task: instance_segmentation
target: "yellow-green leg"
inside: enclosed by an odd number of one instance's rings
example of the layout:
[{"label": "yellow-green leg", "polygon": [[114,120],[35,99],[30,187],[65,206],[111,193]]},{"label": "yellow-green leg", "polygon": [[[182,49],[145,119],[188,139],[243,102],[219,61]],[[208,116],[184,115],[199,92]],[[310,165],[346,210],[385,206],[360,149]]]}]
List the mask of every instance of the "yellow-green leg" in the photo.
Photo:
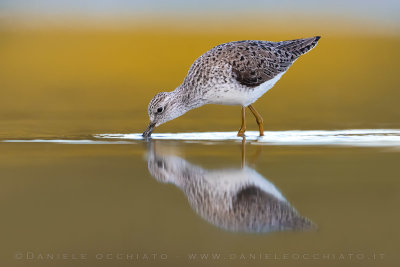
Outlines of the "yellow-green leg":
[{"label": "yellow-green leg", "polygon": [[264,136],[263,122],[263,118],[261,116],[255,109],[252,105],[249,105],[248,107],[255,117],[256,119],[256,121],[259,127],[260,136]]},{"label": "yellow-green leg", "polygon": [[246,130],[246,126],[245,113],[245,107],[243,106],[241,107],[242,121],[241,128],[239,130],[237,136],[239,136],[243,137]]}]

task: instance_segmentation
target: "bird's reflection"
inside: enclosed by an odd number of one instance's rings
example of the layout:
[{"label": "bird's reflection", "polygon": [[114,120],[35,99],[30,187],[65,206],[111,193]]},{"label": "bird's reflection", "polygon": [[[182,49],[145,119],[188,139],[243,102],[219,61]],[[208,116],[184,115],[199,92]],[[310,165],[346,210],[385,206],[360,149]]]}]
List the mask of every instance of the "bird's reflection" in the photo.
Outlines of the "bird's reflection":
[{"label": "bird's reflection", "polygon": [[314,224],[308,219],[297,212],[274,185],[256,171],[244,164],[244,144],[242,148],[242,167],[237,169],[230,169],[208,170],[190,163],[184,159],[171,152],[167,153],[163,152],[162,143],[153,141],[149,146],[148,153],[148,168],[151,175],[159,182],[174,184],[183,191],[193,209],[205,220],[214,225],[229,231],[240,232],[266,232],[290,230],[306,230],[314,228]]}]

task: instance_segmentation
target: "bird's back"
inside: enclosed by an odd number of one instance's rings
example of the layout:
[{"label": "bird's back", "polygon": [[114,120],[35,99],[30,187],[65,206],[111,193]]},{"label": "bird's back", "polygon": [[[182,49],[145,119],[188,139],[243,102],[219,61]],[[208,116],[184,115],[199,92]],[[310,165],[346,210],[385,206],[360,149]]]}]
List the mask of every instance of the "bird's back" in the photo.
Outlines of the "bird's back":
[{"label": "bird's back", "polygon": [[277,42],[249,40],[231,42],[218,45],[205,53],[194,62],[188,74],[201,76],[199,67],[205,70],[209,69],[214,66],[226,64],[231,65],[233,74],[238,81],[243,84],[249,86],[256,86],[272,78],[276,75],[287,70],[290,66],[298,57],[314,48],[320,38],[319,36],[309,38],[292,40]]},{"label": "bird's back", "polygon": [[211,103],[232,104],[249,105],[271,88],[282,75],[293,63],[297,58],[311,50],[317,43],[320,38],[320,36],[308,38],[277,42],[249,40],[237,41],[221,44],[211,49],[202,55],[193,63],[183,84],[183,86],[189,93],[193,93],[192,97],[204,96],[204,98],[212,99]]},{"label": "bird's back", "polygon": [[252,87],[258,86],[263,83],[273,78],[280,73],[285,72],[300,55],[304,54],[313,48],[317,43],[320,37],[313,37],[311,38],[301,39],[278,42],[260,41],[240,41],[223,44],[212,49],[210,55],[214,56],[216,55],[220,56],[222,60],[226,60],[232,67],[232,71],[235,79],[240,83],[247,86]]}]

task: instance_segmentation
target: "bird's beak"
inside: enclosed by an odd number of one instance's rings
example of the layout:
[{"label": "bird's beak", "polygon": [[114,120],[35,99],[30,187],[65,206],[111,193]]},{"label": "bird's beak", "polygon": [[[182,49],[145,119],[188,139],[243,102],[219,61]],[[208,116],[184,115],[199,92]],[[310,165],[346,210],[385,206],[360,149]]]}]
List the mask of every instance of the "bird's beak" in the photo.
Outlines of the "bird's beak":
[{"label": "bird's beak", "polygon": [[145,138],[147,138],[151,136],[152,132],[155,127],[156,123],[152,123],[150,122],[147,128],[143,133],[142,136]]}]

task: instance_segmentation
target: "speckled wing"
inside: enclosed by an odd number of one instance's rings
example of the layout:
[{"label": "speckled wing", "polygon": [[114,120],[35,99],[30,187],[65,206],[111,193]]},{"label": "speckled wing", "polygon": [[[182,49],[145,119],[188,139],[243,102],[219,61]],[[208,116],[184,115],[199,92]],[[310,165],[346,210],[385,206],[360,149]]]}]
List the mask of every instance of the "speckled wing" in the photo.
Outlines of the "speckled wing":
[{"label": "speckled wing", "polygon": [[234,214],[239,217],[238,219],[241,223],[241,227],[250,232],[264,232],[269,230],[273,231],[278,229],[281,230],[309,230],[315,227],[314,223],[307,218],[299,215],[295,208],[285,201],[280,201],[272,195],[267,193],[255,186],[250,185],[240,190],[232,201],[232,209]]},{"label": "speckled wing", "polygon": [[250,87],[255,87],[273,78],[278,74],[287,70],[298,57],[312,49],[317,43],[320,37],[316,36],[316,37],[279,42],[257,41],[244,41],[232,42],[224,45],[223,49],[229,51],[227,56],[228,62],[232,67],[232,74],[237,81],[241,84]]}]

